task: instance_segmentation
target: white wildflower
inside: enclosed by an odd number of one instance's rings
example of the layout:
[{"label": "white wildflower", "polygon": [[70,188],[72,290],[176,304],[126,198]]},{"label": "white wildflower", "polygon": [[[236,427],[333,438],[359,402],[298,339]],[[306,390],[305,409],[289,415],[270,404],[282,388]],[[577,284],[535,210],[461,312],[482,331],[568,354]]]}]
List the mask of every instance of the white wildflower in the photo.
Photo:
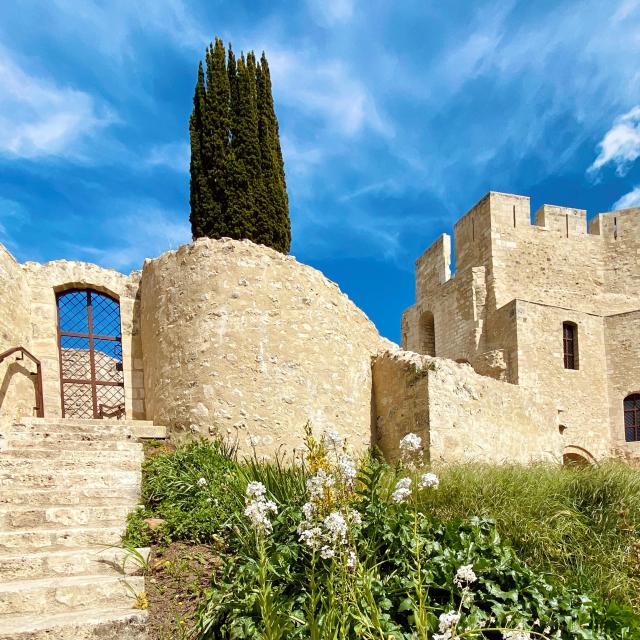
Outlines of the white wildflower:
[{"label": "white wildflower", "polygon": [[347,562],[346,564],[348,569],[355,569],[357,564],[357,558],[356,553],[352,550],[350,550],[347,558]]},{"label": "white wildflower", "polygon": [[322,441],[324,445],[328,447],[332,447],[338,449],[343,447],[344,443],[344,439],[340,435],[335,429],[328,429],[323,432],[322,437]]},{"label": "white wildflower", "polygon": [[467,564],[469,565],[464,565],[459,568],[458,569],[455,576],[454,581],[461,588],[470,584],[471,584],[477,580],[477,577],[473,570],[473,564]]},{"label": "white wildflower", "polygon": [[277,505],[272,501],[264,500],[263,496],[248,502],[245,509],[244,514],[250,521],[256,531],[270,533],[272,530],[272,524],[268,517],[269,513],[277,514]]},{"label": "white wildflower", "polygon": [[207,484],[207,482],[205,478],[204,477],[200,477],[197,482],[197,485],[200,486],[206,486]]},{"label": "white wildflower", "polygon": [[400,440],[399,446],[401,451],[412,452],[416,452],[420,450],[422,444],[422,440],[417,434],[413,433],[409,433]]},{"label": "white wildflower", "polygon": [[248,499],[262,499],[266,494],[266,488],[262,483],[258,482],[250,482],[246,488],[246,495]]},{"label": "white wildflower", "polygon": [[543,631],[543,632],[545,635],[549,635],[551,632],[551,628],[550,626],[546,626]]},{"label": "white wildflower", "polygon": [[406,477],[399,480],[398,481],[394,490],[391,496],[392,500],[397,503],[401,503],[405,501],[411,494],[411,478]]},{"label": "white wildflower", "polygon": [[433,473],[429,472],[422,475],[419,482],[419,488],[423,489],[428,488],[437,488],[439,484],[439,480],[437,476]]},{"label": "white wildflower", "polygon": [[362,517],[359,511],[355,510],[356,509],[351,509],[350,514],[350,520],[352,524],[356,525],[360,525],[362,522]]},{"label": "white wildflower", "polygon": [[326,489],[334,485],[336,480],[332,476],[327,474],[322,468],[317,473],[306,481],[306,485],[309,495],[312,499],[322,497]]},{"label": "white wildflower", "polygon": [[334,557],[335,555],[335,550],[331,547],[327,545],[326,545],[321,548],[320,552],[320,556],[324,559],[330,559]]},{"label": "white wildflower", "polygon": [[343,453],[339,458],[338,463],[338,467],[341,475],[346,485],[351,486],[357,474],[357,470],[355,465],[353,461],[350,457]]},{"label": "white wildflower", "polygon": [[324,520],[324,524],[327,534],[327,538],[332,542],[344,542],[347,534],[347,524],[344,517],[340,512],[334,511],[327,516]]},{"label": "white wildflower", "polygon": [[302,511],[306,520],[308,521],[312,520],[314,514],[316,509],[315,505],[311,502],[306,502],[302,507]]},{"label": "white wildflower", "polygon": [[299,540],[311,548],[316,549],[320,547],[322,540],[322,531],[320,527],[314,526],[316,527],[303,528],[299,529]]},{"label": "white wildflower", "polygon": [[442,634],[435,634],[432,636],[432,640],[452,640],[453,636],[451,631],[447,631]]},{"label": "white wildflower", "polygon": [[452,610],[447,613],[444,613],[439,616],[439,631],[443,633],[450,630],[458,624],[461,616],[454,610]]}]

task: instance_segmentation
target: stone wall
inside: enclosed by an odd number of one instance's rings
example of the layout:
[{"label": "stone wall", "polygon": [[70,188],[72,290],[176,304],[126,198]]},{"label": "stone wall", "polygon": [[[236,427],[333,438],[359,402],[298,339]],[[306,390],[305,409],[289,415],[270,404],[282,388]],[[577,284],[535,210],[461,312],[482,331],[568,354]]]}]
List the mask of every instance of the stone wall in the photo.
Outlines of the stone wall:
[{"label": "stone wall", "polygon": [[[29,288],[20,266],[1,244],[0,246],[0,353],[17,346],[22,346],[31,351],[31,336],[29,316]],[[0,364],[0,416],[16,417],[33,415],[36,403],[34,379],[30,374],[35,372],[35,366],[27,359],[18,360],[14,354]]]},{"label": "stone wall", "polygon": [[422,435],[430,461],[435,464],[460,462],[529,463],[537,461],[558,462],[562,459],[563,444],[554,409],[536,398],[528,389],[479,375],[468,365],[460,365],[449,360],[424,356],[409,352],[389,351],[376,358],[373,367],[374,389],[378,445],[389,460],[397,459],[399,441],[408,431]]},{"label": "stone wall", "polygon": [[[402,324],[403,346],[423,353],[420,319],[427,308],[435,318],[435,356],[469,362],[478,373],[523,386],[556,411],[567,451],[582,452],[586,458],[602,458],[621,446],[629,452],[637,447],[619,442],[622,420],[619,398],[622,388],[638,384],[633,357],[633,333],[639,333],[640,281],[640,208],[599,214],[588,227],[585,210],[545,205],[536,213],[533,225],[528,197],[490,192],[455,224],[455,247],[446,235],[440,238],[416,261],[416,304],[405,313]],[[562,322],[575,322],[578,332],[579,366],[577,370],[563,369]],[[451,275],[450,258],[455,248],[457,271]]]},{"label": "stone wall", "polygon": [[371,356],[391,343],[380,338],[373,324],[340,290],[321,273],[273,250],[245,241],[202,239],[144,263],[142,275],[141,322],[148,418],[170,427],[174,435],[219,435],[236,440],[243,451],[248,451],[251,437],[261,453],[271,454],[283,443],[290,449],[301,445],[304,425],[309,421],[318,430],[333,426],[348,436],[355,447],[367,447],[371,434]]},{"label": "stone wall", "polygon": [[640,342],[639,337],[640,317],[640,311],[610,316],[605,321],[605,333],[607,346],[606,373],[608,383],[609,401],[609,411],[611,427],[611,441],[615,450],[628,456],[640,458],[640,442],[625,442],[624,429],[623,400],[627,396],[634,393],[640,393]]},{"label": "stone wall", "polygon": [[57,316],[56,293],[75,288],[89,288],[106,293],[118,299],[120,307],[126,416],[136,419],[145,417],[144,390],[137,296],[140,276],[135,272],[129,276],[88,263],[61,260],[42,264],[30,262],[24,264],[23,269],[31,291],[31,319],[34,354],[41,359],[43,367],[45,406],[46,416],[60,416],[62,411],[60,387],[60,363],[57,332]]},{"label": "stone wall", "polygon": [[[528,389],[557,414],[557,423],[563,427],[564,446],[579,447],[596,459],[606,457],[611,451],[604,323],[602,317],[574,310],[555,307],[517,300],[516,305],[519,371],[517,384]],[[575,323],[577,339],[577,369],[564,369],[562,325],[565,321]]]},{"label": "stone wall", "polygon": [[[121,320],[125,404],[127,415],[132,418],[145,418],[144,388],[137,299],[140,273],[129,276],[88,263],[61,260],[42,264],[31,262],[20,264],[0,245],[0,301],[2,309],[0,316],[0,352],[12,347],[21,345],[30,350],[42,363],[44,407],[46,417],[59,417],[62,413],[60,381],[60,353],[58,343],[56,293],[76,288],[89,288],[109,294],[119,300]],[[35,402],[35,379],[29,374],[36,370],[26,359],[18,361],[13,356],[0,365],[0,415],[13,417],[33,415]]]}]

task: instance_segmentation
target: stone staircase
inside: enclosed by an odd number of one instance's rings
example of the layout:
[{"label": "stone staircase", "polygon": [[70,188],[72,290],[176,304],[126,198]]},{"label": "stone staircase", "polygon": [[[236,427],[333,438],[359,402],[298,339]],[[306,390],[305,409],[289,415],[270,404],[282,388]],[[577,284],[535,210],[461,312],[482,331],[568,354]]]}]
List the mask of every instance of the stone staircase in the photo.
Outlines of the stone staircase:
[{"label": "stone staircase", "polygon": [[[138,506],[143,452],[139,438],[164,436],[164,429],[143,421],[24,418],[8,426],[0,425],[0,640],[146,640],[146,611],[136,607],[139,594],[144,593],[144,578],[140,576],[141,558],[118,547],[125,527],[127,514]],[[137,550],[144,559],[149,550]]]}]

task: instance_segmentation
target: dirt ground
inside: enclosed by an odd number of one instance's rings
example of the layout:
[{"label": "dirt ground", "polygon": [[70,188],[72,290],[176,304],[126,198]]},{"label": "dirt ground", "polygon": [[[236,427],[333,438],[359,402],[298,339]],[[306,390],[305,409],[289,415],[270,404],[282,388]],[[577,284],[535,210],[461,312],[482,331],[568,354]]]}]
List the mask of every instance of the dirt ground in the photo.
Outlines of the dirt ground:
[{"label": "dirt ground", "polygon": [[151,550],[148,571],[145,582],[149,609],[149,640],[190,640],[193,636],[189,633],[194,623],[196,610],[202,599],[202,593],[211,584],[211,576],[220,570],[221,561],[215,549],[209,545],[178,543],[173,543],[166,547],[153,546]]}]

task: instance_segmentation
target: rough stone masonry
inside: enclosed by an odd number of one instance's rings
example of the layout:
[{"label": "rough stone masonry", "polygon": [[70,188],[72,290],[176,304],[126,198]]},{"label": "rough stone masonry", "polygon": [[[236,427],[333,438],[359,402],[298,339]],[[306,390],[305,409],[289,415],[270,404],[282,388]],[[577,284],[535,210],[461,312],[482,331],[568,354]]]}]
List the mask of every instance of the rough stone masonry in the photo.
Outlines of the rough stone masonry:
[{"label": "rough stone masonry", "polygon": [[[456,273],[451,275],[451,239],[442,235],[416,263],[416,303],[402,319],[402,349],[380,336],[363,312],[318,271],[263,246],[246,241],[201,239],[144,263],[142,270],[128,276],[84,262],[17,263],[3,247],[0,251],[0,352],[21,344],[42,361],[46,417],[60,417],[64,409],[56,297],[67,290],[92,289],[119,301],[125,416],[167,425],[173,438],[222,437],[236,441],[242,451],[268,455],[291,454],[302,445],[303,426],[309,421],[317,430],[335,426],[359,450],[376,443],[390,459],[395,456],[399,439],[410,430],[421,434],[433,463],[466,460],[509,462],[592,460],[614,455],[635,456],[638,450],[633,412],[625,410],[640,389],[639,321],[640,317],[640,216],[635,209],[598,215],[587,228],[585,211],[544,205],[531,224],[528,198],[490,192],[455,225]],[[34,380],[30,363],[9,358],[0,365],[0,419],[33,414]],[[572,348],[575,368],[566,368],[568,344]]]}]

